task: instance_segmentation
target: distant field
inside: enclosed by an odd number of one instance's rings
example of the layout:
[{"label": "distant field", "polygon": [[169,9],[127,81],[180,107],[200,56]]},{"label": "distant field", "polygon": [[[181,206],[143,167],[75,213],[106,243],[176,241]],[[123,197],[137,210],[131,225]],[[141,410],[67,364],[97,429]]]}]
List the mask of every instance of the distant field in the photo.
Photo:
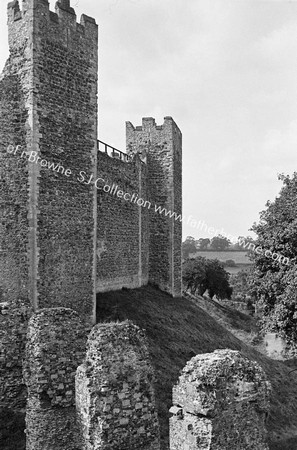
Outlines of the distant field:
[{"label": "distant field", "polygon": [[198,252],[190,254],[190,257],[195,257],[200,256],[204,257],[208,259],[217,259],[222,262],[226,262],[226,260],[232,260],[237,264],[251,265],[252,263],[249,259],[246,251],[198,251]]}]

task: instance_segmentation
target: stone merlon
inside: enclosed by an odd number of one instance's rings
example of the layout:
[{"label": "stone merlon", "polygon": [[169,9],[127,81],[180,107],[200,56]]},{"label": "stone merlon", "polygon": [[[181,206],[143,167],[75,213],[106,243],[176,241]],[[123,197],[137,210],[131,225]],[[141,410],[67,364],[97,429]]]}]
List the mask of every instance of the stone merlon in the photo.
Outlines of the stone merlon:
[{"label": "stone merlon", "polygon": [[[80,23],[76,23],[76,19],[76,13],[73,7],[71,7],[70,0],[57,0],[55,7],[55,12],[50,11],[50,5],[48,0],[23,0],[22,6],[23,4],[22,10],[20,9],[19,0],[15,0],[8,3],[7,7],[8,9],[8,23],[17,21],[23,18],[23,12],[31,10],[32,11],[36,11],[39,9],[42,14],[43,18],[47,18],[50,22],[59,23],[59,21],[65,23],[69,26],[74,27],[76,24],[78,28],[80,25],[85,27],[87,23],[93,26],[97,26],[95,19],[84,14],[81,16]],[[37,18],[38,13],[35,13],[35,18]],[[77,31],[80,31],[79,27]],[[31,12],[31,17],[33,14]]]}]

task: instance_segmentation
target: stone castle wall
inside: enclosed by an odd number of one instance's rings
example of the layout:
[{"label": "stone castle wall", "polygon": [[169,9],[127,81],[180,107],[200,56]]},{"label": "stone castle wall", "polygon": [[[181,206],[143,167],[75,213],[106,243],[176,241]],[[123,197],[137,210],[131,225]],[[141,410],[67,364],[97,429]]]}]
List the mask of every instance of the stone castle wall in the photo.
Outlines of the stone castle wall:
[{"label": "stone castle wall", "polygon": [[[17,0],[8,4],[8,16],[10,56],[0,80],[0,407],[22,408],[27,397],[26,422],[27,450],[34,450],[103,448],[107,450],[159,450],[160,444],[154,389],[154,375],[144,333],[131,323],[102,324],[91,331],[86,352],[87,328],[95,322],[95,291],[139,286],[150,281],[174,296],[181,296],[181,221],[156,211],[155,207],[165,208],[171,214],[181,214],[182,202],[181,132],[171,117],[166,117],[163,126],[157,126],[153,118],[145,118],[139,128],[127,122],[127,150],[133,159],[126,163],[102,154],[97,155],[97,70],[98,30],[94,19],[83,15],[79,24],[69,0],[58,0],[55,13],[50,12],[48,0],[23,0],[21,11]],[[267,450],[265,422],[269,404],[268,397],[269,385],[260,367],[229,350],[196,357],[187,364],[174,391],[171,425],[171,449],[251,449]],[[97,188],[98,176],[100,188],[106,182],[125,193],[136,194],[144,203],[134,202]]]},{"label": "stone castle wall", "polygon": [[[29,18],[18,22],[18,29],[10,24],[10,56],[0,78],[0,209],[0,281],[1,301],[11,301],[21,298],[29,304],[28,251],[28,232],[29,228],[28,207],[28,192],[29,188],[28,167],[26,160],[16,157],[6,151],[10,144],[13,150],[17,145],[23,146],[30,145],[30,137],[27,126],[29,120],[30,80],[32,73],[30,43],[25,37],[29,26]],[[12,6],[8,8],[8,21],[12,24],[12,16],[17,13],[17,6],[14,10]],[[18,45],[13,42],[18,38]]]},{"label": "stone castle wall", "polygon": [[[47,1],[43,9],[43,15],[39,12],[35,21],[35,32],[36,58],[34,65],[38,82],[36,100],[36,109],[38,133],[38,152],[41,158],[61,165],[67,170],[71,170],[71,174],[59,173],[41,167],[36,179],[37,208],[36,227],[36,243],[38,256],[37,271],[37,280],[38,308],[55,307],[62,306],[74,309],[89,322],[94,323],[95,295],[95,269],[96,191],[92,185],[87,186],[77,181],[79,170],[96,175],[97,133],[98,30],[95,20],[83,15],[79,25],[76,21],[76,16],[68,0],[62,0],[57,3],[56,14],[50,13]],[[42,2],[38,1],[36,6],[41,7]]]},{"label": "stone castle wall", "polygon": [[140,153],[147,161],[148,172],[147,187],[148,198],[152,203],[152,207],[149,211],[149,280],[174,296],[181,296],[181,221],[167,216],[162,212],[156,211],[155,207],[166,208],[167,211],[181,215],[182,209],[182,166],[181,161],[182,135],[174,120],[170,117],[165,117],[163,126],[158,126],[153,118],[144,118],[141,126],[134,127],[129,121],[126,126],[127,146],[127,153]]},{"label": "stone castle wall", "polygon": [[[0,205],[3,219],[0,223],[0,288],[5,302],[20,296],[32,304],[33,309],[64,306],[75,309],[89,324],[95,321],[95,293],[125,287],[135,288],[151,282],[173,295],[181,295],[181,222],[154,210],[156,206],[181,215],[181,133],[172,118],[166,116],[164,125],[156,126],[154,119],[144,118],[142,128],[127,124],[127,151],[135,156],[127,163],[97,151],[97,73],[98,29],[94,20],[83,14],[79,24],[69,0],[58,0],[54,14],[47,0],[24,0],[21,11],[17,0],[8,4],[10,56],[0,82],[1,160],[1,179],[2,191]],[[100,190],[98,179],[117,186],[124,194],[130,194],[130,201]]]},{"label": "stone castle wall", "polygon": [[86,185],[77,181],[80,169],[96,175],[97,139],[97,69],[98,32],[95,20],[83,15],[79,25],[68,0],[57,1],[55,13],[50,12],[48,0],[24,0],[21,11],[17,1],[8,4],[8,18],[10,57],[1,78],[0,85],[1,102],[0,106],[1,138],[1,212],[0,239],[1,243],[0,262],[0,284],[5,302],[17,297],[29,299],[34,309],[63,306],[77,310],[87,323],[94,323],[95,312],[96,220],[96,191],[93,185]]},{"label": "stone castle wall", "polygon": [[[25,389],[21,372],[24,358],[25,336],[28,321],[32,313],[45,309],[65,307],[76,311],[88,330],[96,321],[96,292],[123,288],[135,288],[151,282],[173,295],[181,295],[181,224],[153,210],[156,204],[181,214],[181,133],[172,118],[166,116],[164,125],[156,126],[154,119],[144,118],[142,128],[127,124],[127,149],[130,156],[125,162],[97,151],[97,130],[98,28],[94,19],[83,14],[79,24],[69,0],[57,0],[55,12],[50,11],[48,0],[22,0],[21,9],[18,0],[8,3],[8,27],[10,56],[0,77],[0,321],[0,379],[2,387],[0,391],[0,406],[23,407]],[[105,183],[118,188],[116,196],[102,189]],[[130,195],[128,200],[123,197],[125,193]]]},{"label": "stone castle wall", "polygon": [[137,200],[141,198],[147,198],[147,166],[137,158],[129,163],[111,157],[104,153],[98,152],[98,185],[97,251],[98,262],[97,267],[97,292],[119,289],[123,287],[134,288],[139,287],[148,283],[148,261],[149,257],[148,226],[148,208],[137,205]]},{"label": "stone castle wall", "polygon": [[144,118],[142,127],[135,127],[128,121],[126,127],[127,153],[132,159],[128,162],[109,157],[106,153],[98,153],[98,184],[97,255],[98,259],[97,270],[97,292],[118,289],[124,287],[135,288],[151,282],[172,295],[181,296],[181,249],[182,221],[166,216],[164,211],[159,212],[158,207],[180,216],[182,209],[182,164],[181,159],[182,139],[181,132],[171,117],[165,117],[164,125],[158,126],[153,118]]}]

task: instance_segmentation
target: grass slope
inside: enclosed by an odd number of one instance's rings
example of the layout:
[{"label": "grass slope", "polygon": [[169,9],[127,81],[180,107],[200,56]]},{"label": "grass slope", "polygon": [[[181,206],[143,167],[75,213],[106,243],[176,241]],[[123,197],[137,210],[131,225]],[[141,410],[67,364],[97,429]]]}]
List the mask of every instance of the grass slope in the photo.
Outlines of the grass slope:
[{"label": "grass slope", "polygon": [[177,382],[180,372],[188,360],[197,354],[211,352],[217,349],[229,348],[239,350],[246,356],[259,362],[266,372],[271,382],[273,387],[271,412],[268,423],[270,439],[270,450],[297,450],[297,372],[288,375],[291,368],[284,363],[272,360],[246,345],[220,324],[189,298],[181,298],[173,299],[168,295],[150,286],[134,290],[124,290],[97,295],[97,321],[101,322],[130,319],[146,331],[149,340],[151,357],[155,368],[157,380],[156,387],[156,395],[160,420],[162,437],[162,450],[168,449],[168,411],[172,404],[172,387]]},{"label": "grass slope", "polygon": [[187,294],[188,299],[189,298],[212,317],[221,325],[245,343],[251,345],[251,344],[259,334],[259,328],[255,320],[252,316],[243,313],[225,305],[220,304],[218,301],[196,295]]}]

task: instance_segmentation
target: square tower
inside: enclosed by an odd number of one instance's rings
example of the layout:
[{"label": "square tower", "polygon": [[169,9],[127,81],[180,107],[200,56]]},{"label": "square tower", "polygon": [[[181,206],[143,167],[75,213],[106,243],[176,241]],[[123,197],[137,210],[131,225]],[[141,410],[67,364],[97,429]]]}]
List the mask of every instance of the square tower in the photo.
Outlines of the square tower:
[{"label": "square tower", "polygon": [[182,213],[182,134],[172,117],[165,117],[163,125],[158,126],[153,118],[148,117],[142,119],[142,126],[135,127],[128,121],[126,125],[127,153],[139,153],[141,157],[147,161],[148,178],[147,180],[149,200],[152,204],[149,214],[149,281],[174,296],[181,296],[182,287],[181,274]]},{"label": "square tower", "polygon": [[78,181],[79,171],[83,170],[96,178],[97,166],[97,113],[98,29],[94,19],[82,14],[80,23],[76,23],[76,15],[68,0],[57,0],[55,12],[50,11],[48,0],[22,0],[22,11],[17,0],[8,4],[8,19],[10,56],[0,79],[0,178],[1,182],[0,205],[0,291],[3,299],[8,301],[21,298],[35,309],[64,306],[78,311],[88,324],[95,323],[96,231],[96,188],[92,185],[84,185]]}]

